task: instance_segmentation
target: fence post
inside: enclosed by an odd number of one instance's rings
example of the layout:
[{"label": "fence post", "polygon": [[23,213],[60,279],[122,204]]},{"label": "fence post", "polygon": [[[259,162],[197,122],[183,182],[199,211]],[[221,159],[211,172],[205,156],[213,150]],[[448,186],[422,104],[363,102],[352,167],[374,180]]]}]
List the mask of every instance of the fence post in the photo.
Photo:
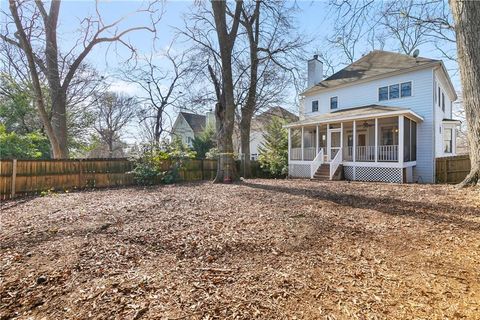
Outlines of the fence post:
[{"label": "fence post", "polygon": [[11,197],[13,198],[15,195],[16,183],[17,165],[17,159],[13,159],[12,172],[11,190]]},{"label": "fence post", "polygon": [[448,170],[449,166],[448,165],[449,159],[447,158],[445,158],[445,164],[444,179],[445,183],[449,184],[448,183]]},{"label": "fence post", "polygon": [[78,186],[80,190],[82,187],[82,159],[79,159],[79,186]]}]

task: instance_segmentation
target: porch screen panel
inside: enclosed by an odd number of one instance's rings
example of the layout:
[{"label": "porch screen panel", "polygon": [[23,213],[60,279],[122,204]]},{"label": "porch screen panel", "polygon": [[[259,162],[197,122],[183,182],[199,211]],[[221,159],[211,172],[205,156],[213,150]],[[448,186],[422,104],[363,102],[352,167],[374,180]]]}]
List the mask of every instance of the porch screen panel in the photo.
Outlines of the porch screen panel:
[{"label": "porch screen panel", "polygon": [[411,157],[411,120],[405,117],[404,122],[404,133],[403,131],[404,139],[404,147],[403,145],[404,153],[404,159],[403,159],[405,162],[410,161]]},{"label": "porch screen panel", "polygon": [[411,153],[410,161],[416,161],[417,149],[417,124],[415,121],[411,121],[411,150],[410,155]]}]

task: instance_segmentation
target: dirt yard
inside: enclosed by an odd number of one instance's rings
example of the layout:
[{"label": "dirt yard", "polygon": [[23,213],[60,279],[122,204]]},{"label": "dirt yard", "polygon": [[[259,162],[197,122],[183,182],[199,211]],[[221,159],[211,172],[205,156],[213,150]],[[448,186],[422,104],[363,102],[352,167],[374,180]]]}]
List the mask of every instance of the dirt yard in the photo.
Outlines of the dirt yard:
[{"label": "dirt yard", "polygon": [[473,190],[458,190],[450,186],[428,185],[401,185],[293,180],[250,180],[236,185],[214,185],[210,183],[183,184],[145,189],[132,188],[53,195],[2,204],[0,243],[0,319],[342,319],[480,319],[480,192]]}]

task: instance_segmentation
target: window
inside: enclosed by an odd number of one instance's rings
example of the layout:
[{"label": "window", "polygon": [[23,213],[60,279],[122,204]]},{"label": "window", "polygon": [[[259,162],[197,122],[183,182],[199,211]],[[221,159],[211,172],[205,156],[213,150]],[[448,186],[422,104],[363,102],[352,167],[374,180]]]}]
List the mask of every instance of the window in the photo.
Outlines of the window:
[{"label": "window", "polygon": [[396,144],[398,129],[397,127],[383,127],[381,130],[381,145],[396,145]]},{"label": "window", "polygon": [[452,153],[453,145],[453,129],[449,128],[444,128],[443,133],[444,149],[444,153]]},{"label": "window", "polygon": [[393,85],[390,85],[389,88],[389,99],[394,99],[399,98],[399,85],[397,84]]},{"label": "window", "polygon": [[441,104],[441,90],[439,86],[438,88],[438,106],[442,105]]},{"label": "window", "polygon": [[330,100],[330,109],[337,109],[338,105],[338,97],[331,97]]},{"label": "window", "polygon": [[405,83],[401,83],[401,97],[408,97],[412,95],[412,91],[411,82],[403,82]]},{"label": "window", "polygon": [[387,86],[379,88],[379,101],[389,100],[388,99],[388,87]]},{"label": "window", "polygon": [[442,111],[446,112],[445,111],[445,97],[443,91],[442,93]]},{"label": "window", "polygon": [[312,101],[312,112],[318,112],[318,101]]}]

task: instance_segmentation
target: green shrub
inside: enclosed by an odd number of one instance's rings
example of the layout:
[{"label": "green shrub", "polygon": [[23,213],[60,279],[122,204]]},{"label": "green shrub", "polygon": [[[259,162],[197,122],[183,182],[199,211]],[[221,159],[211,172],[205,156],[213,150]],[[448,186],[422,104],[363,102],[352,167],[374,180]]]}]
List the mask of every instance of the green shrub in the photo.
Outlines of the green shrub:
[{"label": "green shrub", "polygon": [[172,143],[164,145],[160,147],[152,146],[145,146],[143,152],[133,157],[134,167],[132,171],[131,171],[137,184],[141,185],[170,184],[177,182],[179,180],[180,176],[179,172],[183,165],[185,160],[195,158],[196,153],[180,141],[176,139]]},{"label": "green shrub", "polygon": [[258,160],[262,169],[269,173],[273,177],[285,177],[288,173],[288,131],[283,126],[287,121],[277,117],[273,117],[272,120],[267,127],[263,136],[265,141],[259,148],[259,155]]}]

